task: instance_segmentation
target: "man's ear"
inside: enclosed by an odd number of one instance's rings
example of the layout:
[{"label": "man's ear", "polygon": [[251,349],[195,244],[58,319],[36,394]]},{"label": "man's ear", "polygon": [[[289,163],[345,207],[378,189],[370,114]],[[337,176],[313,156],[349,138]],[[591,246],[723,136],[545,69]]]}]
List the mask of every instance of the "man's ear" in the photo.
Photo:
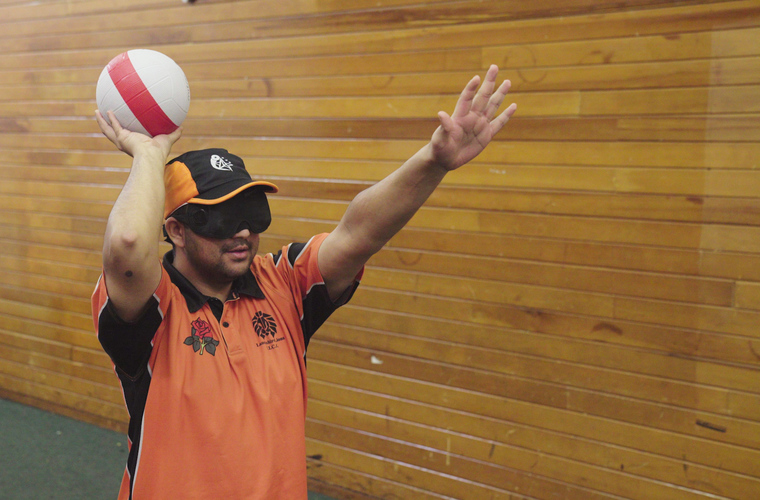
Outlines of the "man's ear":
[{"label": "man's ear", "polygon": [[171,240],[175,247],[185,248],[185,234],[186,229],[185,226],[174,218],[170,217],[165,222],[164,229],[168,238]]}]

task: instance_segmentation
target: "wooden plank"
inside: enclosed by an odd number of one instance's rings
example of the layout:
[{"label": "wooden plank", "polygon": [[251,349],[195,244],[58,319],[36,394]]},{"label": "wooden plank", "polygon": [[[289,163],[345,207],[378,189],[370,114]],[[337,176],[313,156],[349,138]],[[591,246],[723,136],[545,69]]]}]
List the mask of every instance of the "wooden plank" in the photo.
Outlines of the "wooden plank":
[{"label": "wooden plank", "polygon": [[[389,482],[376,477],[370,477],[342,468],[323,463],[316,458],[307,458],[308,491],[318,493],[333,498],[344,498],[348,500],[375,500],[366,492],[373,491],[379,491],[378,487],[383,489],[381,495],[394,495],[398,498],[420,498],[425,500],[434,499],[440,499],[444,497],[396,483]],[[357,485],[362,492],[350,490],[340,485]]]},{"label": "wooden plank", "polygon": [[[735,198],[704,196],[678,196],[672,192],[665,194],[653,194],[648,188],[646,194],[629,193],[581,192],[570,190],[566,187],[558,189],[536,189],[535,184],[542,184],[541,178],[529,168],[523,169],[529,173],[522,176],[514,176],[515,181],[506,181],[516,187],[499,188],[494,181],[485,185],[478,183],[479,173],[486,170],[474,165],[470,171],[452,175],[439,187],[424,204],[429,207],[461,208],[570,215],[587,215],[671,221],[720,222],[753,225],[760,223],[760,213],[754,198]],[[347,180],[340,182],[327,178],[298,179],[294,178],[283,178],[276,180],[282,196],[298,198],[339,200],[350,201],[361,191],[371,185],[371,181],[359,182]],[[733,180],[732,185],[745,179],[745,185],[753,186],[751,178],[739,174],[746,172],[722,172],[723,176],[709,175],[719,185],[722,179]],[[648,175],[650,179],[657,177],[665,181],[673,171],[667,170],[656,176]],[[562,168],[553,168],[550,175],[561,177]],[[736,188],[729,196],[737,196],[743,192]],[[567,178],[569,183],[572,178],[568,171]],[[675,175],[682,180],[688,176]],[[539,169],[545,173],[549,173],[548,169]]]},{"label": "wooden plank", "polygon": [[[594,442],[507,422],[490,421],[485,422],[471,415],[451,412],[441,408],[434,418],[416,424],[416,419],[424,407],[415,408],[415,403],[384,399],[394,415],[403,414],[402,418],[373,413],[365,400],[379,397],[368,393],[354,393],[357,408],[328,403],[311,398],[308,415],[312,419],[328,421],[354,429],[359,429],[455,455],[459,455],[486,462],[510,460],[509,454],[513,448],[519,453],[537,449],[546,457],[561,457],[637,476],[673,481],[682,487],[701,489],[714,493],[729,494],[743,491],[745,495],[756,487],[756,481],[721,471],[693,464],[686,465],[689,475],[683,474],[684,462]],[[317,439],[323,436],[307,428],[308,436]],[[339,393],[347,390],[337,386],[331,386],[332,390]],[[439,428],[444,423],[449,429]],[[398,412],[402,407],[407,411]]]},{"label": "wooden plank", "polygon": [[[693,117],[573,117],[564,118],[520,116],[509,124],[508,135],[510,140],[624,141],[686,142],[693,141],[723,142],[751,142],[760,140],[760,126],[757,116],[706,115]],[[201,136],[218,135],[227,137],[318,138],[389,139],[411,139],[428,140],[437,125],[437,118],[377,119],[356,118],[338,119],[313,118],[269,119],[264,118],[236,119],[194,118],[191,113],[184,125],[187,132]],[[0,132],[60,133],[95,133],[96,129],[92,119],[88,116],[79,118],[53,119],[43,117],[9,118],[0,119]],[[105,177],[108,172],[100,172]],[[710,190],[709,184],[704,188]]]},{"label": "wooden plank", "polygon": [[735,303],[735,307],[745,309],[760,310],[760,283],[754,282],[738,282],[736,286]]},{"label": "wooden plank", "polygon": [[[462,210],[454,211],[430,207],[422,209],[411,221],[408,227],[463,232],[470,231],[504,234],[503,228],[509,228],[509,234],[535,238],[555,238],[579,241],[591,241],[605,243],[617,243],[728,251],[751,252],[760,245],[760,234],[755,228],[718,225],[695,225],[653,221],[632,221],[616,219],[566,217],[531,214],[503,213],[486,213]],[[320,214],[320,218],[337,221],[343,213],[343,206],[288,200],[273,197],[270,204],[280,217],[302,217],[310,209]]]},{"label": "wooden plank", "polygon": [[[725,388],[754,393],[760,392],[760,382],[757,378],[757,357],[754,366],[750,364],[740,365],[695,358],[676,349],[664,352],[602,338],[590,338],[578,333],[534,332],[502,327],[479,325],[475,328],[465,321],[454,322],[437,318],[405,315],[396,312],[350,306],[335,313],[321,329],[317,338],[336,341],[340,337],[348,345],[355,344],[353,338],[368,331],[382,331],[391,337],[380,336],[376,339],[365,339],[367,345],[382,350],[407,353],[405,345],[395,347],[397,341],[406,341],[412,346],[424,344],[430,353],[444,352],[436,355],[454,358],[453,364],[463,364],[479,357],[474,355],[468,360],[467,355],[472,348],[477,351],[514,353],[549,360],[561,360],[588,366],[602,367],[708,386]],[[716,335],[716,342],[728,349],[731,339]],[[573,327],[559,318],[557,329]],[[747,350],[747,344],[735,342],[735,348]],[[690,336],[689,332],[683,332],[684,336]]]},{"label": "wooden plank", "polygon": [[[31,277],[22,277],[18,280],[14,280],[14,275],[10,274],[8,280],[11,283],[4,282],[0,287],[0,300],[17,301],[35,307],[42,307],[49,311],[54,315],[56,310],[65,313],[79,313],[84,315],[91,314],[91,307],[88,299],[75,297],[69,294],[64,294],[57,291],[53,292],[31,290],[13,285],[13,281],[18,281],[23,285]],[[64,292],[69,291],[64,288]]]},{"label": "wooden plank", "polygon": [[[466,255],[524,259],[530,261],[553,262],[616,269],[625,269],[760,281],[760,258],[751,254],[726,251],[708,251],[701,249],[686,249],[642,246],[638,245],[560,240],[552,238],[528,237],[518,235],[478,233],[466,230],[459,231],[429,230],[417,228],[405,228],[392,239],[386,248],[414,249],[449,252]],[[272,247],[262,247],[262,251],[276,251],[284,244],[294,241],[306,241],[313,234],[332,231],[336,222],[292,219],[275,216],[271,227],[264,235],[264,245],[270,238],[278,242]]]},{"label": "wooden plank", "polygon": [[76,267],[88,267],[92,269],[100,269],[102,266],[102,249],[95,251],[86,252],[86,251],[41,245],[30,244],[20,241],[0,240],[3,248],[3,253],[7,256],[21,256],[33,261],[38,261],[43,260],[57,263],[72,264],[76,264]]},{"label": "wooden plank", "polygon": [[[427,413],[429,418],[449,413],[438,413],[439,407],[460,414],[473,414],[472,410],[477,408],[484,430],[492,430],[494,421],[504,421],[514,424],[520,424],[615,445],[729,471],[757,476],[757,450],[720,443],[708,439],[697,440],[678,434],[652,428],[534,404],[517,400],[510,400],[451,388],[441,385],[430,391],[428,384],[395,377],[381,377],[364,370],[359,370],[311,359],[308,366],[311,373],[310,392],[313,398],[353,407],[363,405],[363,395],[367,393],[382,396],[374,412],[391,418],[408,419],[422,418],[419,413]],[[418,411],[412,412],[411,405],[404,405],[402,414],[396,404],[400,402],[419,402]],[[341,386],[352,387],[349,400],[341,399],[346,393],[335,389]],[[509,435],[500,434],[498,439],[509,439]],[[443,422],[438,418],[434,426],[439,426]]]},{"label": "wooden plank", "polygon": [[[404,426],[405,436],[385,438],[390,428],[403,426],[396,422],[390,422],[383,427],[374,422],[377,433],[367,432],[367,420],[372,418],[365,413],[357,413],[349,424],[359,421],[363,424],[361,432],[349,427],[315,419],[307,419],[307,434],[349,448],[355,448],[358,440],[372,453],[425,469],[454,474],[477,483],[496,484],[508,479],[504,477],[505,471],[498,469],[495,465],[507,467],[507,476],[512,470],[530,473],[533,480],[540,483],[543,477],[550,477],[574,485],[582,486],[628,498],[644,493],[649,498],[671,499],[676,498],[704,498],[702,494],[719,492],[723,495],[739,498],[750,499],[759,484],[755,481],[744,481],[741,486],[715,474],[722,488],[718,488],[715,483],[690,484],[689,490],[696,489],[685,493],[674,489],[673,485],[647,481],[618,470],[593,466],[588,464],[549,455],[541,451],[497,444],[490,441],[478,441],[460,436],[435,432],[438,441],[445,446],[439,448],[424,446],[420,443],[430,439],[430,429],[419,426]],[[468,451],[473,446],[487,450],[482,459],[477,461],[470,459]],[[535,491],[546,494],[546,487],[537,484]],[[330,409],[341,411],[331,404]],[[333,415],[324,415],[332,420]],[[383,418],[379,415],[374,418],[378,420]],[[522,486],[516,491],[524,491]]]},{"label": "wooden plank", "polygon": [[[81,398],[68,392],[56,390],[30,382],[0,374],[0,397],[36,407],[116,431],[123,434],[127,432],[126,411],[112,408],[111,406],[91,400],[79,407],[76,406],[77,402]],[[98,413],[92,411],[97,408],[103,408],[102,414],[108,416],[102,416]]]},{"label": "wooden plank", "polygon": [[37,275],[34,279],[39,279],[42,277],[51,277],[55,279],[64,279],[71,282],[89,282],[94,283],[100,274],[100,267],[87,267],[80,264],[74,265],[51,261],[32,259],[25,255],[23,257],[8,255],[4,248],[4,253],[0,256],[0,267],[7,270],[24,274],[32,274]]},{"label": "wooden plank", "polygon": [[[578,490],[578,483],[569,482],[567,477],[572,473],[565,468],[565,474],[556,474],[562,479],[550,479],[546,473],[551,459],[534,460],[530,478],[526,478],[520,473],[530,468],[530,459],[524,456],[510,462],[511,467],[498,467],[491,463],[475,462],[451,453],[443,453],[420,448],[416,445],[387,439],[364,432],[360,434],[352,430],[309,419],[306,423],[310,433],[317,435],[323,440],[345,448],[354,448],[359,440],[372,455],[380,456],[392,462],[406,464],[426,470],[446,474],[455,472],[457,476],[476,483],[523,493],[540,498],[613,498],[586,488],[598,485],[598,481],[586,480],[585,488]],[[431,484],[424,488],[451,494],[439,486]],[[597,477],[604,474],[597,471]]]},{"label": "wooden plank", "polygon": [[2,330],[3,335],[7,339],[5,343],[6,347],[13,347],[21,351],[24,350],[40,355],[46,355],[52,357],[56,357],[65,360],[71,360],[71,356],[72,346],[66,343],[47,339],[6,330]]},{"label": "wooden plank", "polygon": [[580,115],[611,115],[686,114],[758,112],[758,106],[754,104],[760,94],[760,87],[753,85],[713,87],[709,91],[701,88],[681,89],[633,90],[600,92],[594,93],[590,92],[584,93],[581,99]]},{"label": "wooden plank", "polygon": [[[380,253],[372,258],[372,265],[388,269],[396,269],[404,272],[411,271],[415,273],[414,277],[406,277],[391,272],[384,281],[396,281],[399,285],[407,280],[424,280],[428,278],[416,273],[425,273],[430,276],[437,275],[469,278],[516,283],[532,284],[544,286],[613,294],[640,296],[716,305],[730,306],[733,302],[734,286],[732,282],[674,276],[648,275],[640,273],[622,272],[606,269],[593,269],[564,265],[550,265],[528,262],[523,260],[490,259],[482,257],[468,257],[449,254],[395,250]],[[381,268],[380,273],[388,272]],[[434,290],[435,284],[428,288]],[[372,274],[378,274],[374,268]]]},{"label": "wooden plank", "polygon": [[105,220],[101,218],[77,217],[69,217],[23,211],[17,212],[0,212],[0,224],[9,225],[19,225],[31,228],[48,229],[69,233],[79,233],[100,235],[104,234],[105,224]]},{"label": "wooden plank", "polygon": [[[476,369],[460,368],[416,361],[411,357],[396,358],[389,354],[377,354],[384,363],[380,364],[370,362],[370,352],[317,341],[309,350],[309,358],[368,370],[374,373],[385,373],[395,377],[438,384],[444,379],[448,386],[504,398],[508,401],[525,401],[535,404],[576,411],[581,413],[684,434],[760,450],[760,425],[755,421],[727,416],[725,409],[723,415],[705,412],[689,407],[682,407],[665,403],[656,403],[605,392],[578,388],[572,385],[542,383],[531,380],[486,373]],[[615,377],[608,373],[610,385],[616,384]],[[711,426],[701,427],[697,422],[709,422]],[[736,407],[745,407],[743,402]]]},{"label": "wooden plank", "polygon": [[37,367],[32,371],[26,363],[19,363],[6,357],[4,352],[0,360],[0,374],[34,382],[35,384],[48,386],[54,389],[63,389],[72,393],[116,405],[124,402],[120,390],[113,387],[82,380],[76,377],[62,374]]},{"label": "wooden plank", "polygon": [[[142,11],[117,12],[120,30],[164,27],[191,24],[200,17],[210,22],[246,20],[250,28],[235,35],[243,37],[252,32],[274,37],[298,34],[316,35],[330,32],[353,31],[358,24],[364,31],[402,29],[410,27],[476,23],[486,19],[501,21],[539,17],[545,17],[546,9],[551,5],[553,15],[597,14],[616,10],[620,7],[612,2],[608,4],[589,0],[574,0],[565,2],[560,9],[550,1],[529,4],[499,0],[445,2],[444,6],[417,5],[403,6],[409,1],[394,2],[386,0],[385,5],[401,5],[395,9],[371,9],[378,4],[373,0],[357,0],[352,2],[332,3],[322,7],[311,2],[286,2],[264,6],[259,2],[235,2],[234,7],[228,3],[171,7],[153,10],[150,16],[145,16]],[[95,14],[83,16],[72,16],[7,24],[2,34],[6,37],[20,37],[43,33],[94,32],[104,25],[113,24],[116,16],[112,14]],[[629,0],[629,5],[654,6],[669,3],[662,0]],[[357,11],[344,11],[348,5]],[[330,11],[330,16],[320,15]]]},{"label": "wooden plank", "polygon": [[[47,385],[47,383],[16,376],[5,372],[6,369],[23,374],[31,371],[27,369],[16,367],[11,369],[9,364],[0,359],[0,386],[5,391],[21,394],[66,408],[76,410],[82,414],[98,415],[103,419],[118,422],[126,422],[126,412],[123,406],[123,401],[120,405],[103,401],[99,395],[92,397],[69,390],[65,387],[58,387]],[[46,378],[39,373],[36,378],[42,380]]]},{"label": "wooden plank", "polygon": [[563,290],[504,282],[491,282],[484,280],[430,276],[378,269],[374,269],[361,280],[368,286],[399,291],[403,291],[405,295],[419,294],[449,297],[480,303],[481,302],[539,309],[547,309],[563,311],[570,311],[580,314],[596,314],[606,317],[611,317],[613,313],[611,297],[599,294],[562,289]]},{"label": "wooden plank", "polygon": [[[426,203],[427,207],[459,208],[544,214],[573,215],[688,222],[760,225],[760,212],[751,193],[760,187],[760,174],[756,171],[695,172],[664,170],[660,173],[649,170],[596,168],[585,170],[592,175],[581,175],[584,169],[555,167],[520,168],[472,165],[465,171],[452,173]],[[25,210],[77,216],[107,217],[121,185],[85,185],[89,179],[87,172],[81,174],[80,183],[40,181],[54,178],[59,169],[33,168],[24,176],[24,168],[5,175],[0,169],[0,178],[8,179],[0,188],[4,195],[0,203],[6,210]],[[307,180],[279,178],[280,195],[272,199],[299,198],[349,201],[374,181],[349,182],[356,176],[358,165],[335,162],[280,161],[290,165],[294,176],[299,165],[304,165],[303,173],[312,176],[334,172],[339,178],[342,172],[347,179],[314,178]],[[368,163],[362,170],[366,177],[393,170],[396,165]],[[127,175],[113,176],[115,182]],[[28,180],[16,180],[11,177],[23,177]]]},{"label": "wooden plank", "polygon": [[[96,226],[104,223],[113,206],[111,202],[106,203],[79,199],[64,200],[25,196],[3,195],[0,201],[1,210],[14,211],[16,216],[21,212],[38,212],[42,214],[59,214],[58,220],[65,221],[63,225],[57,228],[70,228],[76,231],[101,233]],[[49,227],[54,229],[57,227],[47,225],[53,220],[41,215],[35,216],[25,215],[22,219],[19,215],[19,223],[28,223],[33,227]],[[12,223],[8,216],[1,219],[6,223]],[[69,192],[76,195],[78,185]],[[93,216],[99,218],[93,223]],[[33,223],[31,219],[39,219]]]},{"label": "wooden plank", "polygon": [[[76,363],[83,363],[101,368],[108,371],[115,378],[114,365],[106,353],[101,349],[95,349],[73,346],[71,354],[71,360]],[[110,382],[116,384],[117,380]]]},{"label": "wooden plank", "polygon": [[[32,370],[45,370],[77,379],[82,381],[82,383],[91,382],[110,386],[114,386],[113,381],[114,375],[113,370],[105,369],[95,366],[73,363],[68,359],[42,353],[35,350],[31,351],[17,346],[15,340],[15,336],[10,336],[11,342],[0,346],[2,359],[28,366]],[[117,400],[112,402],[118,403],[122,401]]]},{"label": "wooden plank", "polygon": [[[496,21],[474,24],[448,24],[393,30],[378,16],[374,16],[386,30],[358,33],[339,33],[331,26],[329,33],[316,37],[304,30],[293,29],[277,32],[275,25],[267,29],[246,20],[214,24],[208,23],[190,28],[186,26],[167,26],[166,20],[180,22],[182,12],[178,10],[166,16],[157,15],[151,18],[164,20],[160,34],[142,18],[135,19],[133,28],[125,32],[110,32],[108,37],[89,38],[84,43],[68,44],[67,48],[114,47],[97,52],[101,68],[117,52],[146,45],[183,43],[191,45],[215,40],[230,59],[250,58],[252,54],[265,54],[269,57],[319,54],[352,51],[357,53],[387,51],[412,47],[419,49],[482,46],[484,39],[495,45],[514,43],[545,42],[550,35],[555,40],[599,38],[721,29],[727,26],[737,27],[754,26],[753,21],[757,16],[757,7],[751,0],[702,5],[691,5],[640,11],[634,16],[627,12],[519,21]],[[52,33],[60,38],[60,33],[97,32],[98,27],[111,21],[94,19],[97,26],[72,27],[71,19],[44,25],[21,26],[24,33]],[[215,60],[200,51],[181,45],[161,49],[180,62],[188,60]],[[38,61],[37,67],[51,67],[63,60],[60,54],[57,60]],[[230,39],[230,33],[242,41],[220,43]],[[282,26],[296,28],[291,21]],[[15,36],[13,31],[5,31],[6,36]],[[358,19],[352,19],[347,25],[355,25]],[[423,18],[429,17],[429,12],[422,11]],[[126,27],[121,16],[117,22]],[[56,46],[44,41],[42,46]],[[73,55],[63,53],[68,59]],[[273,39],[280,43],[274,46]]]},{"label": "wooden plank", "polygon": [[29,314],[22,308],[15,311],[7,307],[3,313],[3,322],[6,330],[29,336],[76,346],[94,349],[102,349],[94,333],[94,327],[84,328],[72,328],[44,320],[44,318]]},{"label": "wooden plank", "polygon": [[668,302],[662,302],[639,299],[615,298],[615,317],[622,319],[705,330],[732,334],[755,338],[760,335],[756,327],[760,321],[760,312],[747,310],[705,306],[693,306]]},{"label": "wooden plank", "polygon": [[[61,197],[69,192],[72,185],[76,186],[82,184],[93,185],[97,184],[99,189],[107,190],[123,186],[128,176],[128,169],[118,170],[105,170],[101,168],[85,167],[52,166],[9,164],[0,164],[0,178],[18,181],[24,180],[45,181],[45,185],[56,183],[62,184],[57,193]],[[25,184],[16,184],[16,190]],[[42,183],[36,182],[37,187]],[[109,199],[114,200],[112,194]]]},{"label": "wooden plank", "polygon": [[[16,301],[5,298],[0,298],[0,314],[36,320],[41,322],[84,331],[92,332],[93,330],[91,314],[81,313],[26,303],[22,301]],[[86,346],[96,346],[97,339],[94,343],[89,338]]]},{"label": "wooden plank", "polygon": [[[58,294],[74,297],[86,297],[92,293],[92,284],[96,280],[89,280],[85,282],[77,282],[66,279],[61,279],[47,278],[46,275],[37,275],[29,273],[22,273],[10,271],[4,265],[0,267],[3,271],[5,278],[3,284],[19,288],[26,288],[39,291],[54,291]],[[99,271],[93,273],[97,279]],[[0,259],[5,260],[2,256]]]},{"label": "wooden plank", "polygon": [[[217,62],[218,68],[187,64],[184,69],[190,81],[193,99],[269,98],[355,96],[386,96],[456,94],[473,75],[482,72],[479,54],[460,51],[460,58],[449,52],[436,53],[386,54],[374,56],[353,56],[357,59],[330,57],[328,61],[317,59],[301,60],[296,64],[291,60],[274,61],[266,60],[244,66],[246,73],[238,77]],[[582,67],[542,68],[519,68],[501,73],[512,81],[512,96],[522,92],[627,89],[708,86],[753,84],[758,81],[757,56],[745,58]],[[93,84],[85,85],[25,85],[4,87],[1,101],[89,100],[93,95]],[[329,68],[330,73],[347,74],[347,76],[314,77],[309,63],[321,68]],[[365,75],[364,64],[368,68],[383,68],[384,74]],[[224,80],[208,80],[209,75],[226,75]],[[463,71],[434,72],[439,69],[467,69]],[[430,68],[427,73],[418,73],[414,70],[420,67]],[[301,76],[290,77],[294,72],[288,68],[298,68]],[[444,60],[439,63],[432,58]]]},{"label": "wooden plank", "polygon": [[529,43],[500,46],[487,46],[482,49],[483,61],[492,61],[503,68],[518,68],[595,65],[613,65],[625,63],[664,61],[690,61],[726,57],[757,56],[758,47],[748,42],[760,36],[760,30],[755,27],[742,29],[711,30],[699,32],[684,32],[675,34],[640,36],[619,36],[612,38]]},{"label": "wooden plank", "polygon": [[467,323],[469,328],[476,328],[482,325],[550,334],[640,348],[665,353],[756,365],[760,359],[757,354],[760,350],[760,342],[751,337],[726,335],[713,332],[690,330],[681,327],[629,321],[621,318],[583,317],[561,311],[472,302],[419,295],[412,298],[392,292],[366,287],[352,299],[352,305],[394,312],[400,316],[425,314],[444,320]]},{"label": "wooden plank", "polygon": [[[504,138],[494,142],[478,158],[474,164],[612,166],[651,167],[704,169],[753,170],[756,160],[760,155],[760,144],[706,143],[697,149],[692,143],[644,142],[558,142],[510,141],[505,132]],[[259,159],[276,157],[344,160],[378,160],[403,162],[425,144],[419,141],[341,140],[328,141],[299,139],[274,141],[258,138],[241,139],[225,138],[227,150],[234,151],[250,165],[256,165],[256,172],[265,173],[265,164],[260,164]],[[38,151],[38,137],[26,134],[1,134],[0,145],[22,155],[31,151]],[[77,137],[78,151],[102,151],[108,141],[96,135]],[[50,153],[66,150],[69,137],[46,136],[46,150]],[[182,150],[201,149],[210,146],[208,138],[189,137],[182,139]],[[0,104],[0,111],[11,105],[21,112],[21,105]],[[123,158],[117,164],[123,168],[129,164]],[[436,115],[438,108],[432,108],[431,117]],[[33,104],[27,112],[35,115]],[[268,100],[262,100],[259,104],[264,105]],[[330,100],[318,100],[325,104]],[[382,98],[385,107],[389,103]],[[408,103],[415,99],[407,98]]]},{"label": "wooden plank", "polygon": [[[315,453],[310,456],[318,458],[307,458],[308,491],[322,494],[332,498],[344,498],[348,500],[373,500],[379,495],[382,499],[383,495],[401,500],[416,500],[417,498],[425,500],[440,500],[446,497],[376,476],[365,474],[346,468],[323,462],[321,454]],[[353,490],[348,490],[340,485],[352,485]],[[517,496],[515,500],[522,500],[528,497]],[[311,449],[310,445],[307,440],[307,449]]]},{"label": "wooden plank", "polygon": [[176,4],[170,0],[153,1],[149,0],[116,0],[106,3],[90,0],[48,1],[43,4],[35,4],[20,0],[16,2],[3,2],[0,6],[0,19],[5,23],[24,20],[49,18],[53,17],[92,14],[100,12],[120,12],[132,10],[148,10],[153,8],[164,7]]},{"label": "wooden plank", "polygon": [[[314,341],[317,350],[332,354],[331,361],[342,359],[340,343],[352,347],[350,352],[358,358],[343,362],[360,368],[369,365],[373,357],[382,364],[376,371],[421,379],[421,373],[430,372],[431,376],[427,380],[455,379],[466,375],[466,368],[476,360],[479,374],[473,377],[485,382],[492,376],[510,386],[515,393],[521,392],[520,387],[560,384],[571,394],[576,390],[599,392],[712,413],[756,421],[760,415],[760,409],[756,406],[757,394],[723,389],[624,372],[616,368],[608,369],[550,360],[534,356],[515,355],[508,352],[473,348],[465,345],[451,345],[438,342],[410,339],[406,346],[398,335],[387,336],[383,332],[353,328],[342,325],[331,328]],[[479,386],[481,391],[488,391],[493,383],[487,382]],[[550,387],[539,392],[550,394],[555,390]],[[461,366],[465,371],[458,371]]]},{"label": "wooden plank", "polygon": [[[317,452],[323,462],[334,463],[343,467],[352,468],[364,473],[379,474],[422,489],[463,498],[469,493],[473,493],[490,498],[501,499],[513,498],[510,489],[530,495],[530,498],[551,498],[547,495],[560,495],[564,498],[573,499],[587,498],[595,500],[613,498],[603,494],[535,476],[531,478],[533,482],[528,482],[514,471],[504,469],[501,480],[510,483],[509,490],[503,490],[492,487],[484,487],[481,483],[466,482],[450,474],[443,474],[408,465],[403,462],[384,458],[380,456],[364,454],[357,456],[343,456],[346,454],[335,452],[349,449],[344,446],[340,446],[324,441],[307,440],[307,453]],[[372,436],[364,437],[369,440]]]},{"label": "wooden plank", "polygon": [[[95,201],[109,203],[100,203],[99,205],[110,207],[120,191],[119,187],[101,185],[97,186],[88,185],[87,179],[80,177],[80,181],[76,183],[68,182],[64,183],[48,182],[41,183],[36,180],[6,180],[0,190],[5,199],[15,197],[16,202],[22,199],[43,198],[45,204],[53,202],[48,198],[80,200],[88,205],[88,210],[84,212],[103,217],[96,208],[98,204],[90,202]],[[38,201],[39,206],[44,203]],[[29,179],[28,173],[25,179]]]},{"label": "wooden plank", "polygon": [[[405,499],[430,499],[449,498],[452,493],[465,495],[469,493],[484,495],[495,500],[529,500],[534,498],[503,491],[494,488],[462,481],[454,476],[436,474],[403,464],[314,439],[306,438],[307,455],[315,458],[307,464],[308,472],[311,476],[326,479],[333,478],[337,468],[338,473],[337,480],[350,479],[352,484],[358,488],[373,495],[391,495],[396,498]],[[421,487],[429,484],[435,486],[432,492]],[[447,490],[443,495],[434,492],[441,489]]]}]

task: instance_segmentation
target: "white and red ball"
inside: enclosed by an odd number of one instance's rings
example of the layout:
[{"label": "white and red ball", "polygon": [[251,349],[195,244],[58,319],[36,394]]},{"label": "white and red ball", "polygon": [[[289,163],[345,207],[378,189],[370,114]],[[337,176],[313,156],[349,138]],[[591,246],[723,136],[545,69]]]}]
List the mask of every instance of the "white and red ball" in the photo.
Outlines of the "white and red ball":
[{"label": "white and red ball", "polygon": [[108,122],[107,110],[113,111],[120,124],[126,129],[152,136],[171,133],[182,124],[189,110],[190,92],[188,81],[182,69],[169,57],[159,52],[145,49],[135,49],[120,54],[110,61],[100,75],[96,90],[96,98],[98,109]]}]

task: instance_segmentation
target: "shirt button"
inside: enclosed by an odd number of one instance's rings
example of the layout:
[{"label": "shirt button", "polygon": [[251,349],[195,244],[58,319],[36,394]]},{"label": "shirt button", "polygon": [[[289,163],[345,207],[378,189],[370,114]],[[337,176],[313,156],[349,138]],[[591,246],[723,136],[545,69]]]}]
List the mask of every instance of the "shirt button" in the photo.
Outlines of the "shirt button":
[{"label": "shirt button", "polygon": [[223,327],[229,327],[229,323],[227,322],[223,322]]}]

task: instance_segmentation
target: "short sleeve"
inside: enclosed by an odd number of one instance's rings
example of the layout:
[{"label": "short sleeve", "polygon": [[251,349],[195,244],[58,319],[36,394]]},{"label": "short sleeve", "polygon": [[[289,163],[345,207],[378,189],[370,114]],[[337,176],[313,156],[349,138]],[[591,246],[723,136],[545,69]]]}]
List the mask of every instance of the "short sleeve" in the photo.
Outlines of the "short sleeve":
[{"label": "short sleeve", "polygon": [[92,313],[97,336],[104,350],[109,356],[117,369],[132,379],[137,378],[146,366],[152,350],[152,341],[163,319],[160,291],[166,288],[169,281],[168,275],[162,267],[162,278],[157,290],[150,299],[142,316],[134,322],[127,322],[121,319],[114,309],[108,297],[104,274],[99,279],[92,297]]},{"label": "short sleeve", "polygon": [[320,246],[328,234],[324,233],[315,236],[306,243],[293,243],[283,248],[274,258],[276,266],[280,272],[285,274],[290,284],[295,299],[301,300],[302,312],[301,324],[303,331],[306,346],[311,337],[335,310],[349,301],[358,287],[363,273],[363,269],[358,273],[352,285],[347,288],[338,301],[333,302],[330,298],[325,283],[318,266],[318,254]]}]

